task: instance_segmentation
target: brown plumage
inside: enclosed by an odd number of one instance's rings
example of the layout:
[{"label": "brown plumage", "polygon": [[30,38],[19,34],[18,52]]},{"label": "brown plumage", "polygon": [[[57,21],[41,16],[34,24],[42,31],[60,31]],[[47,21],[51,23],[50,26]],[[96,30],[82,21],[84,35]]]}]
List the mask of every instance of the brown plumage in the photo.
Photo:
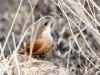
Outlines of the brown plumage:
[{"label": "brown plumage", "polygon": [[[39,25],[41,26],[39,26],[36,38],[33,49],[32,50],[32,55],[45,55],[52,47],[53,41],[53,37],[51,35],[51,29],[50,31],[51,27],[51,23],[50,20],[45,20],[47,21],[42,21]],[[30,51],[30,46],[31,42],[29,39],[26,43],[26,46],[18,52],[20,53],[18,54],[25,54],[27,52],[29,55]]]}]

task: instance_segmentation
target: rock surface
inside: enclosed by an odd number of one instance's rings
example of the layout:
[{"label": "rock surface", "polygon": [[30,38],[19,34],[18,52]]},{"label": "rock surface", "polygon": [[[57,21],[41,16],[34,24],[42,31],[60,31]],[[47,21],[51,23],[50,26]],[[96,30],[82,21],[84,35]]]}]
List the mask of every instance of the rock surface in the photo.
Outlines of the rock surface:
[{"label": "rock surface", "polygon": [[[14,57],[12,61],[11,61],[9,66],[8,66],[6,71],[4,71],[5,69],[6,68],[5,64],[7,64],[13,55],[9,55],[6,59],[1,61],[0,64],[0,73],[3,73],[4,72],[4,75],[9,75],[7,74],[12,75],[19,75],[17,74],[24,75],[67,75],[67,70],[63,68],[58,67],[53,64],[50,62],[42,60],[38,60],[33,58],[31,60],[27,60],[29,59],[27,55],[25,55],[17,54],[17,56],[15,59]],[[68,70],[68,75],[76,75],[74,74],[69,71]],[[31,63],[29,66],[29,62],[31,61]]]}]

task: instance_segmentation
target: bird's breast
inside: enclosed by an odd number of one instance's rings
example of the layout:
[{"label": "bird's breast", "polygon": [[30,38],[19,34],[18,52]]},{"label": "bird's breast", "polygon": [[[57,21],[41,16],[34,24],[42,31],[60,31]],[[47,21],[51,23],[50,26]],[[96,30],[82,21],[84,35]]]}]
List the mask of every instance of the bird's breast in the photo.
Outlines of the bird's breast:
[{"label": "bird's breast", "polygon": [[39,39],[36,39],[33,50],[33,54],[36,55],[44,55],[52,48],[53,38],[47,35],[48,36],[43,37]]}]

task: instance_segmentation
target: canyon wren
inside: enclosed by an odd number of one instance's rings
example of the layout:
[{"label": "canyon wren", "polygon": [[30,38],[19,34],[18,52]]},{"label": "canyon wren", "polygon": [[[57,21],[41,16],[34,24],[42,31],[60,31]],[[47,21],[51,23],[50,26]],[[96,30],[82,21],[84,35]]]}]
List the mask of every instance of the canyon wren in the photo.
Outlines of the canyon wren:
[{"label": "canyon wren", "polygon": [[[51,34],[51,21],[50,20],[46,20],[39,23],[39,25],[40,25],[37,31],[38,31],[36,35],[36,39],[34,43],[34,46],[32,50],[32,54],[33,56],[36,55],[43,55],[47,54],[47,53],[52,47],[53,42],[53,38]],[[30,46],[31,42],[30,39],[26,42],[26,46],[18,52],[20,53],[18,54],[25,54],[27,52],[29,55],[30,51]],[[37,23],[37,25],[38,25],[38,24]]]}]

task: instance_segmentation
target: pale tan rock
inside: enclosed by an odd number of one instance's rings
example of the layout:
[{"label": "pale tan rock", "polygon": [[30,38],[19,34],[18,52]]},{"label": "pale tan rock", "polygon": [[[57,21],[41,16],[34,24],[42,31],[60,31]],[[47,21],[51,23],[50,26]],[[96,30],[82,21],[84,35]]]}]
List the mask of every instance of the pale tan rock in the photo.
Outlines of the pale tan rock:
[{"label": "pale tan rock", "polygon": [[[6,70],[3,75],[6,74],[4,75],[9,75],[7,74],[12,75],[19,75],[17,74],[24,75],[67,75],[67,70],[63,68],[58,67],[53,64],[52,63],[47,61],[39,60],[32,58],[31,61],[31,65],[29,68],[28,56],[19,54],[18,53],[16,61],[17,59],[18,61],[18,65],[20,66],[17,66],[15,60],[13,59],[10,63],[10,64],[7,69],[8,71],[7,73]],[[3,73],[3,72],[5,68],[5,64],[3,63],[6,63],[7,64],[10,59],[12,56],[13,55],[9,56],[8,55],[7,59],[1,61],[0,64],[0,73]],[[69,71],[68,70],[68,75],[76,75],[74,74]]]}]

